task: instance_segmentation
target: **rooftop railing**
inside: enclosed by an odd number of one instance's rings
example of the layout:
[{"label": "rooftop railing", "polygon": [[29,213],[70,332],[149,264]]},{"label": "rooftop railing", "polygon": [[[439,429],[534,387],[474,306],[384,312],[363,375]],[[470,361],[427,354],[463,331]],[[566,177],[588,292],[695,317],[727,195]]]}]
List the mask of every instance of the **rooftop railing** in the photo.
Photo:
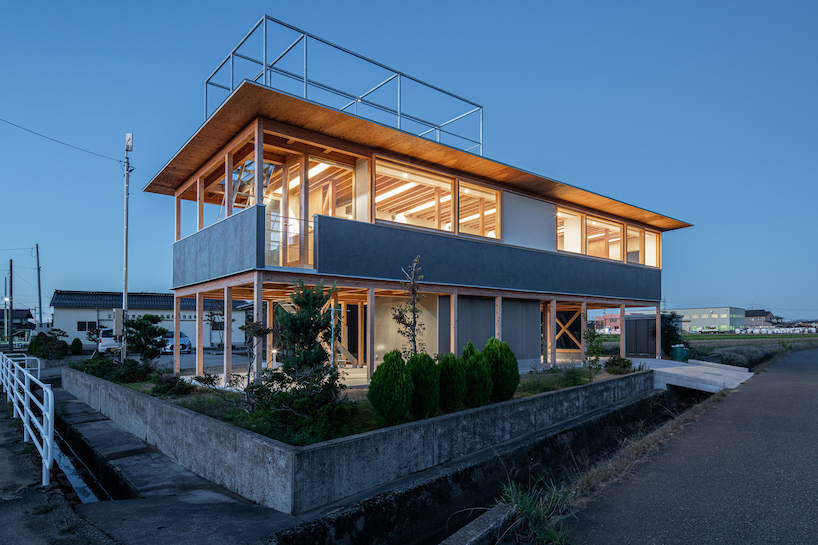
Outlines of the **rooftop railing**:
[{"label": "rooftop railing", "polygon": [[[483,109],[480,105],[400,72],[280,21],[265,14],[205,81],[205,121],[227,97],[245,79],[326,105],[354,115],[396,128],[403,131],[477,154],[483,155]],[[210,109],[211,89],[227,91],[212,109]]]}]

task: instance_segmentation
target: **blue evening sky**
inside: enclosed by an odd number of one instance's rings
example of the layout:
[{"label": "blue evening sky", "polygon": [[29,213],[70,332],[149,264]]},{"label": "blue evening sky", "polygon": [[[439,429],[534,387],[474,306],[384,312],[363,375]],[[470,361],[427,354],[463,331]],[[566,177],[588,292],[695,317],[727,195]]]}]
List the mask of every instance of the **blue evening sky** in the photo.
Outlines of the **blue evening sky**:
[{"label": "blue evening sky", "polygon": [[[131,185],[129,290],[160,291],[170,289],[174,199],[140,191],[203,122],[203,81],[264,13],[484,106],[485,156],[694,224],[692,228],[665,234],[663,292],[668,308],[707,306],[763,307],[789,319],[818,317],[818,295],[814,286],[818,255],[815,249],[818,152],[818,2],[699,1],[673,2],[449,2],[417,0],[410,2],[163,2],[7,2],[0,10],[0,118],[103,155],[122,159],[125,132],[134,132]],[[35,262],[31,250],[11,250],[40,244],[44,303],[47,307],[54,290],[122,290],[123,181],[118,163],[66,148],[0,122],[0,164],[2,168],[0,268],[6,276],[10,257],[15,261],[15,308],[37,306]]]}]

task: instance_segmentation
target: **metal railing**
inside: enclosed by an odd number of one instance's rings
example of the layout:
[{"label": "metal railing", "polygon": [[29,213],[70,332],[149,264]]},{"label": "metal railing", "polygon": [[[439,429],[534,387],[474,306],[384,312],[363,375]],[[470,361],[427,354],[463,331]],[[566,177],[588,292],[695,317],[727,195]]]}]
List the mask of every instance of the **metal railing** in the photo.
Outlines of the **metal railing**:
[{"label": "metal railing", "polygon": [[314,221],[283,216],[276,213],[266,213],[265,218],[265,265],[272,266],[307,268],[314,268]]},{"label": "metal railing", "polygon": [[5,356],[18,364],[26,371],[32,371],[36,370],[36,378],[40,380],[41,365],[41,361],[39,358],[31,356],[27,354],[17,353],[7,354]]},{"label": "metal railing", "polygon": [[[38,376],[40,364],[39,359],[27,356],[22,359],[0,353],[0,386],[5,393],[7,401],[13,404],[13,417],[22,419],[25,442],[32,442],[39,452],[42,460],[42,485],[47,486],[50,481],[50,471],[53,465],[54,457],[54,397],[51,387],[33,376],[27,369],[30,360],[36,360]],[[35,394],[31,387],[40,387],[42,394],[42,402]]]},{"label": "metal railing", "polygon": [[[245,79],[261,83],[265,86],[286,91],[281,85],[275,85],[272,79],[274,75],[299,86],[299,92],[303,97],[360,117],[382,122],[383,119],[365,115],[359,108],[366,107],[397,122],[388,122],[397,129],[409,132],[406,122],[423,128],[420,132],[410,131],[415,135],[440,142],[442,136],[448,136],[448,143],[466,151],[483,155],[483,108],[476,103],[407,75],[271,17],[265,14],[204,82],[205,120],[209,118],[208,91],[211,86],[231,93]],[[350,62],[363,61],[366,68],[384,71],[364,93],[350,92],[310,77],[310,58],[308,54],[310,42],[327,46],[333,51],[345,54]],[[420,115],[408,113],[405,105],[408,97],[405,84],[418,86],[421,90],[432,93],[441,100],[454,100],[464,107],[456,115],[441,122],[431,121]],[[268,36],[276,30],[295,38],[284,50],[273,58],[268,57]],[[468,135],[452,130],[453,124],[471,116],[477,116],[479,125],[478,135]],[[262,43],[261,60],[240,50],[245,43],[256,41],[254,37],[258,31],[262,31]],[[394,103],[374,98],[376,91],[382,90],[381,95],[393,81],[397,89]],[[246,78],[236,78],[236,65],[239,60],[254,67]],[[303,50],[302,54],[297,60],[301,74],[282,66],[298,55],[299,44]],[[229,71],[226,84],[216,82],[224,69]],[[321,95],[341,100],[342,107],[331,103],[328,98],[321,99]],[[422,99],[418,101],[428,107],[428,101]],[[315,96],[309,96],[312,89]]]}]

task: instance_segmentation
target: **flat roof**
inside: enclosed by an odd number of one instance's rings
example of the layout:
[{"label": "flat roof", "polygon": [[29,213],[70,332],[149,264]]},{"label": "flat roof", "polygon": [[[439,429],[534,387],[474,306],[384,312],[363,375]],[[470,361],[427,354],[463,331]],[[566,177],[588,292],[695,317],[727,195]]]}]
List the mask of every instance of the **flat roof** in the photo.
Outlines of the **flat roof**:
[{"label": "flat roof", "polygon": [[149,192],[172,195],[204,164],[237,134],[258,116],[386,153],[457,171],[465,177],[471,177],[497,183],[510,189],[542,197],[560,203],[596,210],[605,214],[637,222],[665,231],[689,227],[691,224],[526,171],[343,112],[245,80],[233,92],[142,190]]}]

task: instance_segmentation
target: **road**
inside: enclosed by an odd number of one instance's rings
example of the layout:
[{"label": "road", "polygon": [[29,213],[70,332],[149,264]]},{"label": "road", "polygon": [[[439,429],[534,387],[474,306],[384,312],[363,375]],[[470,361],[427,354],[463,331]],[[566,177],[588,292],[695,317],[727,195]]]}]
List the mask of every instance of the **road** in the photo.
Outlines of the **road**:
[{"label": "road", "polygon": [[682,544],[721,543],[725,544],[818,543],[818,504],[815,500],[818,484],[818,349],[795,352],[735,390],[705,413],[699,422],[686,428],[631,476],[609,487],[603,498],[594,502],[579,516],[572,534],[577,544]]}]

